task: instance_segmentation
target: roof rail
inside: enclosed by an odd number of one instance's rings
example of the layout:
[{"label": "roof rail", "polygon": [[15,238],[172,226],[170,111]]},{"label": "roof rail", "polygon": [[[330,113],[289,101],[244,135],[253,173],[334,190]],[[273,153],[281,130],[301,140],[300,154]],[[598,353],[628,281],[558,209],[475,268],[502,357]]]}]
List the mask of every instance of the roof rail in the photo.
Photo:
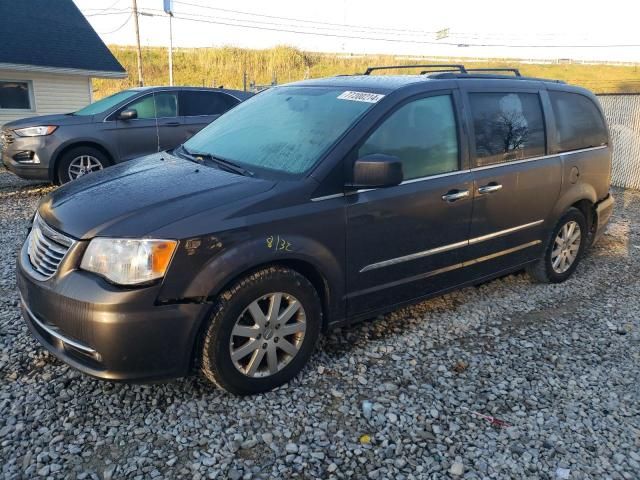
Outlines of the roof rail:
[{"label": "roof rail", "polygon": [[[421,71],[419,75],[425,75],[435,73],[447,73],[456,72],[460,73],[458,69],[450,68],[441,68],[443,69],[425,70]],[[465,74],[467,70],[465,68]]]},{"label": "roof rail", "polygon": [[465,74],[449,72],[437,73],[429,77],[431,79],[457,79],[461,80],[468,79],[502,80],[511,80],[534,81],[553,82],[551,83],[565,84],[565,81],[552,79],[534,77],[505,75],[485,73],[475,73],[471,71]]},{"label": "roof rail", "polygon": [[466,73],[467,71],[463,65],[457,64],[420,64],[416,65],[407,65],[385,66],[368,67],[362,75],[370,75],[372,71],[383,70],[398,69],[421,68],[446,68],[446,70],[439,70],[442,71],[457,71],[461,73]]},{"label": "roof rail", "polygon": [[469,68],[471,69],[466,69],[468,73],[469,72],[509,72],[513,73],[516,77],[520,77],[522,76],[518,69],[514,68]]}]

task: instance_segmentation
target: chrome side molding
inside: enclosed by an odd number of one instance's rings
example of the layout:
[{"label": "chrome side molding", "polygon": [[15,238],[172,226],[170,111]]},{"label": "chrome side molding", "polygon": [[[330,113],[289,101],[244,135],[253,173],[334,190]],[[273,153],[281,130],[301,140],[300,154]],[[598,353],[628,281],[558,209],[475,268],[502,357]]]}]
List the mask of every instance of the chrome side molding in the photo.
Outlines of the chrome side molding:
[{"label": "chrome side molding", "polygon": [[347,297],[350,298],[372,293],[381,290],[398,286],[415,281],[421,280],[462,268],[470,266],[519,251],[542,243],[541,240],[535,240],[504,250],[500,251],[481,257],[467,261],[450,265],[445,267],[430,271],[421,274],[408,277],[392,282],[348,294]]},{"label": "chrome side molding", "polygon": [[513,227],[463,241],[450,244],[419,252],[374,263],[366,266],[361,269],[360,274],[368,271],[422,258],[432,255],[472,245],[495,238],[510,234],[522,230],[542,224],[545,220],[538,220],[529,223]]}]

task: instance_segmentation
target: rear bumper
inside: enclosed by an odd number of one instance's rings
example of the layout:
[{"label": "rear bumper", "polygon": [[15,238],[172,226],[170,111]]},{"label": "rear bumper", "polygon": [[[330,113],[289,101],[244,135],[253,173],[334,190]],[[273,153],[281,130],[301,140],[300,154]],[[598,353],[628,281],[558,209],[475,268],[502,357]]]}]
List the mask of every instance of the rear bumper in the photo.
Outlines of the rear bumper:
[{"label": "rear bumper", "polygon": [[614,198],[612,194],[610,194],[602,200],[596,204],[596,208],[597,224],[594,235],[593,242],[594,243],[601,237],[604,232],[613,212],[614,203]]},{"label": "rear bumper", "polygon": [[49,280],[39,282],[29,275],[30,265],[24,247],[18,260],[17,279],[21,297],[24,318],[32,334],[46,349],[66,363],[91,376],[108,380],[131,381],[152,381],[182,376],[190,373],[192,355],[200,323],[207,309],[207,305],[191,304],[159,305],[155,303],[159,286],[136,289],[118,289],[95,275],[76,270],[59,273]]}]

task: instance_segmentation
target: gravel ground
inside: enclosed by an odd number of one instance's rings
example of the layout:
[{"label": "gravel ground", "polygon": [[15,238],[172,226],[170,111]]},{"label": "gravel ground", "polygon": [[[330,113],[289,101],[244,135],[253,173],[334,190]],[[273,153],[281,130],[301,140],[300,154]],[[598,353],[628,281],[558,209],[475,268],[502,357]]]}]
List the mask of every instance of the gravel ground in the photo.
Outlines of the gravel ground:
[{"label": "gravel ground", "polygon": [[[151,385],[114,384],[90,379],[65,366],[38,346],[21,320],[14,280],[15,253],[23,240],[28,219],[38,201],[51,187],[21,181],[0,169],[0,254],[7,260],[0,265],[0,466],[3,478],[115,478],[364,478],[377,479],[448,478],[639,479],[640,467],[640,192],[618,191],[615,215],[607,233],[590,253],[571,280],[561,285],[534,285],[521,273],[412,306],[325,337],[305,372],[288,385],[268,394],[239,398],[218,391],[198,377]],[[496,417],[493,424],[477,414]]]}]

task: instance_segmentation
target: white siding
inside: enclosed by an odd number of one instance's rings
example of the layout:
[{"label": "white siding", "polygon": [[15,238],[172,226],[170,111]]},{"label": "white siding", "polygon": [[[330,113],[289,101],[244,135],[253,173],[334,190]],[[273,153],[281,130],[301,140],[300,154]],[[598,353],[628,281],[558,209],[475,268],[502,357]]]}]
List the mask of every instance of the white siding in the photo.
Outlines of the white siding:
[{"label": "white siding", "polygon": [[33,89],[34,111],[4,111],[0,108],[0,125],[13,120],[31,116],[51,114],[71,112],[83,107],[91,102],[90,79],[82,75],[65,75],[5,70],[0,69],[0,80],[28,80],[32,82]]}]

